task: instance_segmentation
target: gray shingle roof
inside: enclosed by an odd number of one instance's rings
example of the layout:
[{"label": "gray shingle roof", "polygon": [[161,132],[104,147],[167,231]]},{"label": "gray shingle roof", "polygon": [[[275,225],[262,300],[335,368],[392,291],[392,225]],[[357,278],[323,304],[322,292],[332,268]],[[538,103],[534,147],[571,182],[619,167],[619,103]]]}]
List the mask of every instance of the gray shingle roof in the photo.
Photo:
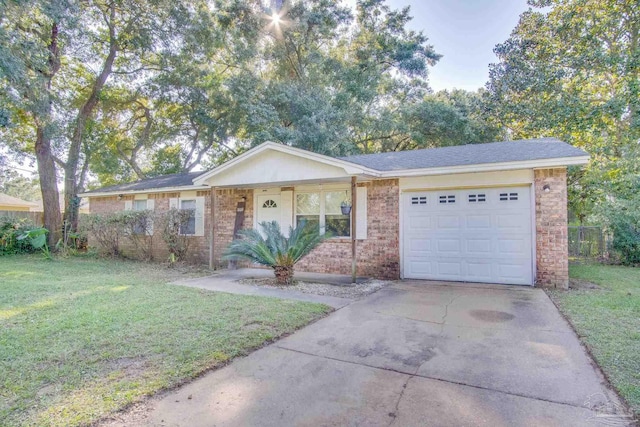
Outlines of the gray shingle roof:
[{"label": "gray shingle roof", "polygon": [[200,172],[181,173],[165,175],[141,180],[129,183],[115,185],[101,188],[86,192],[85,194],[124,191],[137,191],[151,189],[189,186],[193,185],[193,179],[207,171],[198,171]]},{"label": "gray shingle roof", "polygon": [[[420,169],[483,164],[586,156],[587,152],[554,138],[533,139],[503,142],[486,143],[427,149],[348,156],[340,159],[379,171],[393,171],[407,169]],[[100,188],[84,193],[88,195],[92,193],[138,191],[165,188],[189,186],[193,185],[193,179],[207,171],[183,173],[160,176],[129,183]]]},{"label": "gray shingle roof", "polygon": [[433,168],[519,161],[560,158],[584,156],[588,154],[580,149],[554,138],[535,139],[488,143],[475,144],[427,149],[348,156],[340,159],[381,171],[390,171],[408,169],[414,169]]}]

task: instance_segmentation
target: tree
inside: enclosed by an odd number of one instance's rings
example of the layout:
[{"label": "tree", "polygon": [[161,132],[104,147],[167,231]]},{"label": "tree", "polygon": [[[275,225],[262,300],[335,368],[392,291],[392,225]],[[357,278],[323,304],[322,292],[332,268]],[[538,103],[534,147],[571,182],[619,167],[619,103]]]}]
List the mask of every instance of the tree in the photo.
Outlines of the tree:
[{"label": "tree", "polygon": [[611,197],[627,197],[636,190],[630,177],[640,173],[637,141],[640,137],[640,50],[639,46],[640,12],[636,0],[530,0],[531,9],[522,15],[510,38],[494,49],[501,62],[491,65],[487,96],[487,104],[495,120],[509,129],[512,138],[547,136],[556,136],[588,151],[593,158],[586,169],[570,171],[570,206],[580,221],[584,221],[595,212],[604,209]]},{"label": "tree", "polygon": [[96,147],[91,147],[89,133],[92,128],[96,112],[108,81],[115,87],[129,87],[159,65],[164,52],[169,52],[183,41],[182,24],[207,5],[204,1],[198,2],[159,0],[107,0],[46,2],[34,0],[7,3],[0,17],[0,60],[2,96],[10,101],[11,122],[3,135],[15,151],[35,153],[40,174],[45,210],[45,225],[52,230],[49,237],[54,242],[61,227],[57,200],[56,165],[64,173],[65,229],[76,230],[79,200],[77,195],[83,188],[88,174],[91,154]]},{"label": "tree", "polygon": [[11,144],[13,149],[19,151],[31,150],[36,156],[44,209],[44,226],[50,231],[48,235],[49,246],[53,246],[60,236],[61,220],[53,142],[56,131],[56,121],[54,117],[53,107],[55,96],[52,86],[61,66],[61,49],[68,41],[64,34],[60,34],[60,27],[73,26],[73,21],[68,18],[73,7],[72,2],[62,1],[53,3],[36,0],[25,0],[3,4],[0,13],[0,85],[0,98],[4,100],[3,125],[0,131],[0,136]]},{"label": "tree", "polygon": [[25,177],[11,169],[0,170],[0,193],[2,193],[28,201],[36,201],[41,199],[39,180]]},{"label": "tree", "polygon": [[278,284],[283,285],[293,284],[294,265],[308,254],[324,240],[325,236],[320,235],[317,228],[311,224],[303,223],[294,228],[290,227],[288,237],[283,234],[277,221],[272,222],[263,222],[259,224],[261,231],[253,229],[242,230],[239,232],[240,238],[233,241],[229,246],[225,254],[225,259],[244,259],[272,268]]}]

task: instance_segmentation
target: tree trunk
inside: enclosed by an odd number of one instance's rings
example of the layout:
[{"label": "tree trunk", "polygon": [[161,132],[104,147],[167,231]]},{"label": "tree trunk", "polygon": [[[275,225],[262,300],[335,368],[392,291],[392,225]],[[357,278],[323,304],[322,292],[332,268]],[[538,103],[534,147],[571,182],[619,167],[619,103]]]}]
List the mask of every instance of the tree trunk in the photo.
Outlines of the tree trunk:
[{"label": "tree trunk", "polygon": [[294,274],[293,266],[275,266],[273,267],[277,285],[289,285],[293,284],[293,272]]},{"label": "tree trunk", "polygon": [[60,238],[61,234],[61,218],[55,161],[51,148],[51,139],[49,131],[52,111],[51,90],[51,81],[60,68],[60,63],[58,43],[58,25],[54,22],[51,28],[49,48],[48,71],[41,71],[43,104],[41,112],[33,112],[33,116],[36,127],[36,134],[35,151],[40,182],[43,204],[44,227],[50,230],[47,237],[49,247],[53,248]]},{"label": "tree trunk", "polygon": [[113,64],[117,54],[118,48],[115,31],[113,24],[116,13],[115,2],[109,6],[109,16],[105,16],[109,26],[109,52],[103,63],[101,71],[94,82],[89,96],[78,112],[69,150],[65,168],[65,202],[64,229],[65,233],[70,232],[75,232],[78,226],[79,200],[78,195],[78,169],[84,134],[87,125],[98,103],[100,93],[112,71]]},{"label": "tree trunk", "polygon": [[49,230],[48,239],[48,243],[49,247],[53,248],[61,236],[61,217],[55,164],[51,151],[50,138],[39,124],[37,131],[35,149],[43,203],[44,217],[44,227]]}]

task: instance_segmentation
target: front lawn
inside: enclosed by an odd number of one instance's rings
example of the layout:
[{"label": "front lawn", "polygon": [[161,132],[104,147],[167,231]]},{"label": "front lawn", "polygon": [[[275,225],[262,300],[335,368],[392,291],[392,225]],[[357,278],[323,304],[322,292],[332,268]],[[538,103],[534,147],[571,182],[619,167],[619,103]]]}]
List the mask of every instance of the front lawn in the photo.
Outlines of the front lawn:
[{"label": "front lawn", "polygon": [[594,265],[571,265],[570,274],[572,278],[587,281],[598,285],[602,289],[573,289],[569,291],[551,291],[550,295],[561,310],[571,321],[583,342],[589,347],[596,360],[620,394],[626,399],[636,414],[640,414],[640,268]]},{"label": "front lawn", "polygon": [[162,266],[130,262],[75,258],[48,262],[39,256],[0,257],[0,425],[52,425],[63,426],[87,424],[159,390],[175,386],[236,356],[245,354],[271,340],[290,332],[326,314],[330,309],[323,305],[211,292],[166,284],[178,274]]}]

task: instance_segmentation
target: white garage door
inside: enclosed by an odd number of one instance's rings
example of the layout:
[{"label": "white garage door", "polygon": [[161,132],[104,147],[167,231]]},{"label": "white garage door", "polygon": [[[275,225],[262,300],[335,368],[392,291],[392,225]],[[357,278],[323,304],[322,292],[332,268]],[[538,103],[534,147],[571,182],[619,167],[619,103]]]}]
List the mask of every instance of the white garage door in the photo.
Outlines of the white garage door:
[{"label": "white garage door", "polygon": [[405,278],[533,285],[531,204],[529,187],[507,187],[460,190],[445,190],[422,192],[405,192],[403,199],[403,272]]}]

